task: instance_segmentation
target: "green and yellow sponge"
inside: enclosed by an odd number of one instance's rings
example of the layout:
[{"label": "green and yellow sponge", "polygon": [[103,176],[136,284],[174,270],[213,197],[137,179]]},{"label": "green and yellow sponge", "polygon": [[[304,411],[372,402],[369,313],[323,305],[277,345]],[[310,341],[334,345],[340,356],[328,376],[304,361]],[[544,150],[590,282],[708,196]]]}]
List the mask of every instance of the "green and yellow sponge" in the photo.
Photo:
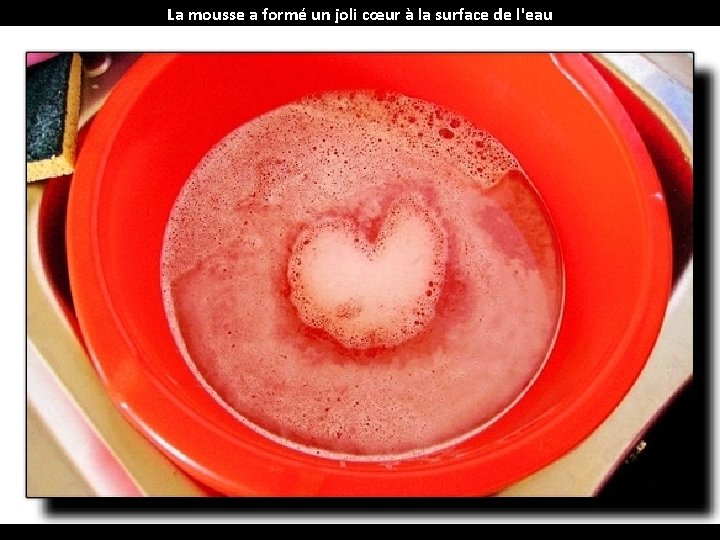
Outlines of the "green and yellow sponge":
[{"label": "green and yellow sponge", "polygon": [[65,53],[27,68],[26,77],[26,146],[27,180],[31,181],[60,176],[72,173],[75,165],[75,149],[80,105],[81,83],[81,62],[80,55],[76,53]]}]

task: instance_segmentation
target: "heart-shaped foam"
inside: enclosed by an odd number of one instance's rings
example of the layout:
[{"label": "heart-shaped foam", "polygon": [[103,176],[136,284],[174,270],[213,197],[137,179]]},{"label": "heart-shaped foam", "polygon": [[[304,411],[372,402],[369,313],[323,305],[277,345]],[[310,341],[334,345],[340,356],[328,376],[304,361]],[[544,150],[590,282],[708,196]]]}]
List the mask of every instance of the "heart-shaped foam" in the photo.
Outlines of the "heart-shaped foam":
[{"label": "heart-shaped foam", "polygon": [[302,230],[294,244],[288,266],[288,277],[291,288],[291,299],[301,320],[310,327],[322,329],[348,348],[393,347],[411,338],[424,330],[435,315],[435,308],[443,285],[447,255],[447,240],[441,221],[419,194],[410,194],[393,202],[374,242],[367,239],[351,219],[326,219]]}]

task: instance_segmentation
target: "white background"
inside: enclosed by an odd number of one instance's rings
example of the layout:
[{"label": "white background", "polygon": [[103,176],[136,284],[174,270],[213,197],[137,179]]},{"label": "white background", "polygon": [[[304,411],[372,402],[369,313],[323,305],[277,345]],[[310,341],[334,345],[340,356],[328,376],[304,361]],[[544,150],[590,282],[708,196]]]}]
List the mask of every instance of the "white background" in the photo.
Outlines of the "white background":
[{"label": "white background", "polygon": [[[0,139],[0,231],[2,255],[0,266],[0,334],[3,346],[0,356],[0,415],[0,522],[105,521],[199,521],[212,519],[193,516],[140,517],[84,516],[62,518],[46,515],[41,500],[27,500],[25,496],[25,215],[24,115],[25,52],[66,50],[125,51],[168,50],[456,50],[649,51],[693,51],[697,68],[711,71],[714,78],[712,129],[717,129],[717,78],[720,50],[717,45],[718,27],[474,27],[317,27],[313,28],[203,27],[1,27],[2,47],[0,51]],[[718,521],[717,510],[708,515],[692,517],[658,513],[633,516],[625,513],[614,516],[572,514],[543,516],[537,513],[525,516],[467,514],[463,517],[413,516],[344,517],[336,515],[302,517],[302,513],[240,518],[222,517],[213,521],[494,521],[696,521]],[[710,156],[718,156],[718,144],[716,139],[711,141]],[[713,494],[717,488],[717,466],[713,466],[712,486]],[[712,389],[717,388],[718,369],[709,369],[716,376]],[[714,424],[718,416],[715,403],[711,415]],[[715,190],[715,204],[720,191]]]}]

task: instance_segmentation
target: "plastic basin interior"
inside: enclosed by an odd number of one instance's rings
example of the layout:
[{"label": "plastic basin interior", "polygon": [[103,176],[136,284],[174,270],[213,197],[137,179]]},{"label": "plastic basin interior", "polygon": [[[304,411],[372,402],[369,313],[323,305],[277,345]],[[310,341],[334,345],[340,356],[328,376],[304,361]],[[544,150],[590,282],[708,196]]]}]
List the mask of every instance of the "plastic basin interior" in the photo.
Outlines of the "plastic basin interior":
[{"label": "plastic basin interior", "polygon": [[[624,109],[583,55],[513,54],[392,54],[216,53],[146,55],[128,72],[93,123],[80,156],[70,194],[67,236],[71,285],[79,321],[93,360],[112,398],[129,420],[184,470],[215,489],[234,495],[478,495],[491,494],[558,458],[590,434],[620,402],[640,372],[655,341],[665,311],[670,281],[671,249],[664,198],[649,157]],[[257,115],[311,93],[354,88],[393,91],[434,102],[456,111],[494,135],[514,153],[541,194],[554,223],[565,270],[565,306],[559,334],[547,365],[531,389],[504,417],[473,438],[437,455],[394,463],[343,463],[298,453],[266,439],[236,421],[208,395],[188,369],[174,343],[165,318],[160,287],[160,252],[167,218],[178,191],[202,156],[228,132]]]}]

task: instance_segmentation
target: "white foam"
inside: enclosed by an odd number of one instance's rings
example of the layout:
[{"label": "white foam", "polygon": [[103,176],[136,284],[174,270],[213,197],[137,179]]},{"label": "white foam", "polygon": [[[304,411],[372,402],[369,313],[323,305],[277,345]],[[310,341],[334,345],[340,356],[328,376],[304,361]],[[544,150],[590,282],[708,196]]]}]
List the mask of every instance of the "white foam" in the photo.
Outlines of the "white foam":
[{"label": "white foam", "polygon": [[437,218],[416,194],[394,201],[374,243],[366,238],[352,221],[347,219],[324,220],[302,231],[295,242],[288,267],[288,277],[292,290],[291,299],[304,323],[312,327],[323,329],[345,346],[352,348],[394,347],[422,332],[433,317],[444,278],[447,248],[444,232]]}]

